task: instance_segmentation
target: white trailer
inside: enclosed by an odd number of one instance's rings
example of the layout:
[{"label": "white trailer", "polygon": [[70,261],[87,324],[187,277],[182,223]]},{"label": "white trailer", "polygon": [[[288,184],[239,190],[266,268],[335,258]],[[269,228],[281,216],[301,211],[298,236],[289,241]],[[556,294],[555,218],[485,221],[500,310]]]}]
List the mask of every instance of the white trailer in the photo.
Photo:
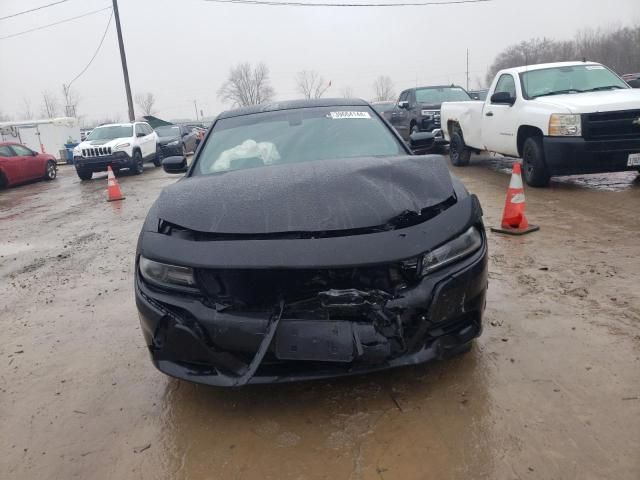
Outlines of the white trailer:
[{"label": "white trailer", "polygon": [[70,139],[75,143],[80,143],[80,129],[76,118],[68,117],[60,117],[51,119],[35,120],[12,122],[4,122],[0,123],[0,133],[1,141],[8,141],[17,142],[25,145],[33,150],[44,153],[48,153],[63,161],[67,158],[61,157],[60,150],[64,150],[64,145]]}]

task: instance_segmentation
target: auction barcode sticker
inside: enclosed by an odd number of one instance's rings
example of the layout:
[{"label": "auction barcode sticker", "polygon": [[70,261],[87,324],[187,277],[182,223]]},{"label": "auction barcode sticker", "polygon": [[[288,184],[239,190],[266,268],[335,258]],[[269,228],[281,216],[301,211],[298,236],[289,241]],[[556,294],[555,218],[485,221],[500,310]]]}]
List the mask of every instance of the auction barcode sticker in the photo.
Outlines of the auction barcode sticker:
[{"label": "auction barcode sticker", "polygon": [[359,111],[339,111],[335,112],[329,112],[330,117],[333,119],[371,119],[371,115],[367,112]]}]

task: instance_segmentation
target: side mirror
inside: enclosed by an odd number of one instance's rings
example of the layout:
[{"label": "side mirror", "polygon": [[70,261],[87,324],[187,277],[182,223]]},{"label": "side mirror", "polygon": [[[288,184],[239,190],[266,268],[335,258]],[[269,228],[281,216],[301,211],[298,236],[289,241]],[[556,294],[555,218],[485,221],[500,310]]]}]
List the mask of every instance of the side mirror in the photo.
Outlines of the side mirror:
[{"label": "side mirror", "polygon": [[171,156],[163,159],[162,164],[163,170],[167,173],[174,174],[185,173],[187,170],[187,161],[185,157],[179,156]]},{"label": "side mirror", "polygon": [[499,92],[492,95],[490,100],[492,104],[504,104],[512,106],[514,104],[516,99],[507,92]]},{"label": "side mirror", "polygon": [[409,102],[407,101],[402,101],[398,102],[398,107],[402,109],[407,109],[409,105]]},{"label": "side mirror", "polygon": [[412,150],[427,150],[433,147],[435,140],[435,134],[432,132],[417,132],[411,134],[409,138],[409,145]]},{"label": "side mirror", "polygon": [[146,135],[142,132],[138,132],[137,134],[136,132],[136,137],[143,137]]}]

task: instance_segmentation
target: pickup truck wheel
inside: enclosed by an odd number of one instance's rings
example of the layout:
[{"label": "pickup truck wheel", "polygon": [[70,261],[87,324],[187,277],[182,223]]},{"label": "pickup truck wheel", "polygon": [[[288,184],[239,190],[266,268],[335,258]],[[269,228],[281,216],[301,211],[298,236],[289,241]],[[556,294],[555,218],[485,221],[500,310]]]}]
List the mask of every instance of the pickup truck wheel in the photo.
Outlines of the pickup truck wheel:
[{"label": "pickup truck wheel", "polygon": [[536,187],[548,187],[550,180],[550,176],[546,167],[544,157],[544,152],[541,137],[530,137],[525,140],[523,147],[523,176],[525,181],[529,186]]},{"label": "pickup truck wheel", "polygon": [[133,156],[132,162],[133,161],[132,169],[131,169],[135,175],[139,175],[143,173],[144,169],[143,159],[140,151],[136,150],[133,155]]},{"label": "pickup truck wheel", "polygon": [[84,181],[91,180],[92,178],[93,172],[89,170],[80,169],[76,169],[77,174],[80,179]]},{"label": "pickup truck wheel", "polygon": [[449,147],[449,151],[451,162],[454,166],[465,166],[469,165],[470,160],[471,152],[466,146],[462,137],[459,131],[457,131],[452,134]]}]

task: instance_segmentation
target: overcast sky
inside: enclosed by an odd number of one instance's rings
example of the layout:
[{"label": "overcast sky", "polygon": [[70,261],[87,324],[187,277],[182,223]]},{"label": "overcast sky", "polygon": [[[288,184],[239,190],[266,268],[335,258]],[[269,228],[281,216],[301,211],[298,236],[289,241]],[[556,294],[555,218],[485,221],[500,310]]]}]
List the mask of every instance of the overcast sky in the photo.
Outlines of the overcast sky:
[{"label": "overcast sky", "polygon": [[[510,44],[538,36],[569,40],[580,29],[617,27],[640,22],[640,0],[494,0],[488,3],[421,7],[387,8],[294,8],[211,3],[204,0],[118,0],[133,93],[152,92],[156,95],[158,115],[169,119],[194,117],[194,99],[208,117],[227,107],[215,95],[231,66],[243,61],[267,63],[278,99],[297,98],[294,76],[300,69],[316,70],[333,83],[326,96],[339,96],[343,87],[351,87],[358,97],[371,98],[373,80],[379,75],[390,75],[398,91],[409,86],[453,82],[464,85],[466,48],[470,49],[471,86],[475,88],[498,52]],[[106,27],[110,11],[103,12],[32,33],[0,41],[0,112],[20,118],[24,99],[30,100],[35,116],[39,117],[43,90],[52,90],[61,97],[62,85],[78,74],[90,60]],[[79,113],[93,121],[116,116],[125,122],[127,109],[115,27],[112,21],[103,46],[91,67],[72,85],[80,95]],[[0,37],[109,6],[112,0],[70,0],[62,4],[0,22]],[[49,3],[54,0],[0,0],[0,17]],[[335,4],[341,0],[323,0]]]}]

